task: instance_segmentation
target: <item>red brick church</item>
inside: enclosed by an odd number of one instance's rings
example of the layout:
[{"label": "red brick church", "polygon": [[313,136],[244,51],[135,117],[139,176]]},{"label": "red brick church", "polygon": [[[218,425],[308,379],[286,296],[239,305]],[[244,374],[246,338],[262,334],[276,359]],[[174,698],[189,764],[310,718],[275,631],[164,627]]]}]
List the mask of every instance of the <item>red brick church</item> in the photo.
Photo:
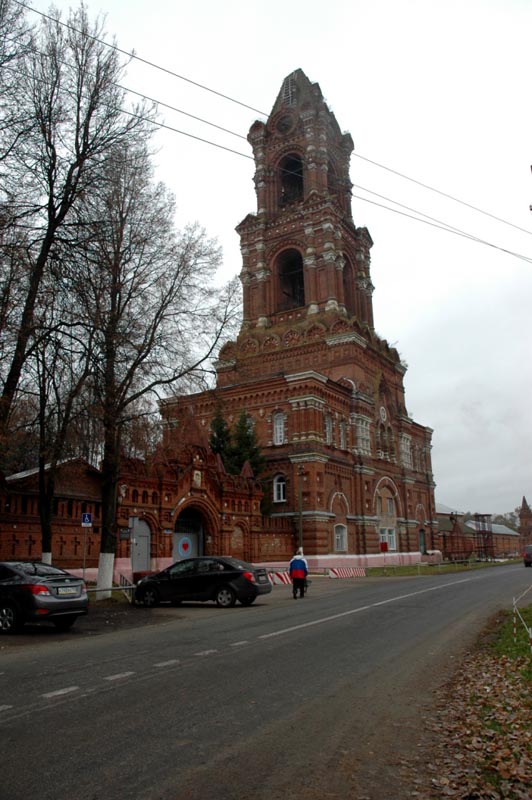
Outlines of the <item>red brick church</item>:
[{"label": "red brick church", "polygon": [[[435,548],[436,519],[431,458],[431,429],[415,422],[407,411],[403,381],[406,368],[397,351],[374,331],[370,266],[371,236],[366,228],[356,226],[352,216],[349,165],[353,144],[350,134],[342,133],[318,86],[297,69],[285,79],[267,122],[255,122],[247,135],[254,153],[257,208],[237,226],[242,251],[243,321],[238,338],[222,347],[216,366],[216,386],[207,392],[168,399],[161,406],[165,437],[160,454],[149,463],[128,460],[122,467],[117,525],[117,561],[124,571],[154,568],[189,554],[229,553],[249,560],[273,562],[288,559],[300,541],[314,566],[336,563],[368,565],[384,557],[404,564]],[[258,483],[252,475],[230,476],[208,447],[211,421],[219,408],[230,426],[245,410],[263,448],[267,468]],[[263,494],[270,498],[268,516],[260,514]],[[9,491],[14,497],[17,481],[10,480]],[[72,508],[65,499],[57,508]]]},{"label": "red brick church", "polygon": [[228,423],[235,422],[243,409],[250,416],[267,460],[267,477],[272,496],[271,519],[293,522],[294,544],[301,537],[307,555],[338,557],[381,553],[418,554],[434,547],[435,518],[434,485],[431,464],[431,429],[417,424],[407,413],[403,380],[406,369],[396,350],[376,334],[373,319],[370,256],[372,240],[366,227],[357,227],[352,219],[349,164],[353,143],[350,135],[341,131],[319,88],[299,69],[285,79],[267,122],[255,122],[247,135],[255,157],[256,212],[248,214],[238,227],[242,251],[243,323],[238,338],[222,347],[217,364],[217,381],[214,391],[169,400],[162,406],[166,444],[176,446],[184,431],[202,432],[205,444],[216,406],[220,404]]}]

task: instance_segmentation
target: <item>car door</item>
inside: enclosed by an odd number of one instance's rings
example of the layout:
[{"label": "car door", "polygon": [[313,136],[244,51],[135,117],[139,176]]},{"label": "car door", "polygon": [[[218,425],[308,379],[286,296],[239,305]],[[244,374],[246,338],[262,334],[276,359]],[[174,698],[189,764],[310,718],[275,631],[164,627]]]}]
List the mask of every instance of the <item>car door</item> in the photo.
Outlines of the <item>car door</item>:
[{"label": "car door", "polygon": [[176,563],[165,570],[165,578],[160,584],[160,594],[161,600],[180,600],[195,599],[196,590],[197,570],[197,559],[187,559]]},{"label": "car door", "polygon": [[196,574],[195,585],[196,595],[195,599],[203,601],[212,599],[216,587],[225,582],[224,571],[224,567],[218,560],[210,558],[203,558],[198,561],[197,576]]}]

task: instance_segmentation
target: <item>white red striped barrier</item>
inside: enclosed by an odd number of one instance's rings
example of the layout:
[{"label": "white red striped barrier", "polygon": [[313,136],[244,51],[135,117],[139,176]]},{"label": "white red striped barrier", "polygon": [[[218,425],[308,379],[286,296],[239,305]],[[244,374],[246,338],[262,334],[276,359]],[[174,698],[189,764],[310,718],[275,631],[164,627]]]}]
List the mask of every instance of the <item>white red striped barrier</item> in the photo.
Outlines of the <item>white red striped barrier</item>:
[{"label": "white red striped barrier", "polygon": [[269,575],[272,584],[291,584],[291,579],[289,573],[286,571],[281,571],[277,572],[270,572]]},{"label": "white red striped barrier", "polygon": [[341,567],[337,568],[329,568],[329,578],[341,578],[362,577],[366,577],[366,569],[363,567]]}]

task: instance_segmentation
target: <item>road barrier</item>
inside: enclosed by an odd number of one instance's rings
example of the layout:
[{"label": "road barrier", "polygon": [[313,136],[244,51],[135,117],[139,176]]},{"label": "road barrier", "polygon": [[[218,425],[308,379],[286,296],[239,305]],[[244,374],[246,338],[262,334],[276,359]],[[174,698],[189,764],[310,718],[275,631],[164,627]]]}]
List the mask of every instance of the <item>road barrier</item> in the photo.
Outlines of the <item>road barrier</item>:
[{"label": "road barrier", "polygon": [[285,584],[291,584],[291,579],[289,573],[286,571],[277,571],[269,573],[270,580],[273,585]]},{"label": "road barrier", "polygon": [[329,577],[337,579],[338,578],[366,577],[366,569],[362,567],[340,567],[336,568],[329,568]]}]

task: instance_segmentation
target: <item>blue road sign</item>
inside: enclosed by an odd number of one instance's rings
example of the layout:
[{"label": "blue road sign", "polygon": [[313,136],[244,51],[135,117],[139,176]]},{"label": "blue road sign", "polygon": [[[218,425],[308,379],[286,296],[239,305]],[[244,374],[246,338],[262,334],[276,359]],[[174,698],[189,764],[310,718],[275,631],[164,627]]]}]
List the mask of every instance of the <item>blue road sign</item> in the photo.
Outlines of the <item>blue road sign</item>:
[{"label": "blue road sign", "polygon": [[92,514],[90,513],[82,513],[81,524],[82,527],[92,527]]}]

